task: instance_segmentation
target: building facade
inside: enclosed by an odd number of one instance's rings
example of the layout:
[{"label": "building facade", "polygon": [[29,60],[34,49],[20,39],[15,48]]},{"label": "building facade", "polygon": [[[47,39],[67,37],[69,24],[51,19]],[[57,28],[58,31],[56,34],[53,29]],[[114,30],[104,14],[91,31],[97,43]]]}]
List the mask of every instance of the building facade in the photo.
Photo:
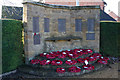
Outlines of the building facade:
[{"label": "building facade", "polygon": [[24,32],[25,34],[25,43],[24,48],[25,46],[25,51],[26,63],[36,55],[37,55],[44,52],[48,52],[62,50],[67,50],[77,48],[88,48],[93,49],[97,52],[99,52],[100,32],[100,7],[98,6],[66,6],[54,5],[46,4],[38,2],[26,2],[22,4],[24,4],[23,11]]}]

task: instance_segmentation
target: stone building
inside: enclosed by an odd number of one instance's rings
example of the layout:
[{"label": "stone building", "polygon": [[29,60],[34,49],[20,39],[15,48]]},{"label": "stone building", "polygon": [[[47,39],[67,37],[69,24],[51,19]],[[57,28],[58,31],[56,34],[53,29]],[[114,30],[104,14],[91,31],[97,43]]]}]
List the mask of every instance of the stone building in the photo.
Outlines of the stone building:
[{"label": "stone building", "polygon": [[100,28],[100,23],[99,25],[100,19],[100,7],[98,6],[67,6],[53,5],[37,2],[24,2],[23,15],[24,28],[25,36],[25,46],[24,44],[25,49],[26,63],[36,55],[45,52],[47,52],[61,50],[65,50],[77,48],[88,48],[93,49],[97,52],[99,52]]}]

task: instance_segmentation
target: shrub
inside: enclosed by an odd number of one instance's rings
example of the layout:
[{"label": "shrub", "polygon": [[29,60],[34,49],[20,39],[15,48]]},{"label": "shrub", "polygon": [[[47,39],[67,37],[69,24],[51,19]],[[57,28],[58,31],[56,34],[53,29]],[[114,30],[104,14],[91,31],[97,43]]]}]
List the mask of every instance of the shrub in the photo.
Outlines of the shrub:
[{"label": "shrub", "polygon": [[2,20],[2,71],[3,69],[2,73],[7,72],[13,70],[17,68],[17,66],[21,65],[23,62],[22,58],[23,59],[22,55],[23,53],[22,35],[22,23],[21,21],[11,20]]},{"label": "shrub", "polygon": [[119,50],[120,50],[120,49],[118,49],[118,46],[120,46],[120,42],[118,38],[120,38],[120,33],[119,35],[120,31],[119,32],[120,28],[120,23],[116,22],[101,22],[100,25],[101,28],[99,29],[101,30],[100,37],[100,51],[103,55],[116,57],[120,56],[120,54],[118,50]]}]

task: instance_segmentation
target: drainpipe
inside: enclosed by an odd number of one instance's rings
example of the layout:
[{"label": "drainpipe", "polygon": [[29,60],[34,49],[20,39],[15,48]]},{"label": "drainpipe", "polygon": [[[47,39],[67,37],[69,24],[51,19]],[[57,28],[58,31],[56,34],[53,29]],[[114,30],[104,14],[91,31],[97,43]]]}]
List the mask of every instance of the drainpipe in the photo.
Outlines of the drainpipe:
[{"label": "drainpipe", "polygon": [[76,6],[79,6],[79,0],[76,0]]}]

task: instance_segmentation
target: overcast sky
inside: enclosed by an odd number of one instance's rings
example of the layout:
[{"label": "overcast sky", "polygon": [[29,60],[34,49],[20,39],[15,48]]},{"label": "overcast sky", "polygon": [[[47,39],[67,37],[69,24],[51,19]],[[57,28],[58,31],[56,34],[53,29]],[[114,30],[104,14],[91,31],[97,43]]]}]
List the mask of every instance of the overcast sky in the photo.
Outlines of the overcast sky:
[{"label": "overcast sky", "polygon": [[[118,3],[120,0],[104,0],[107,4],[106,8],[105,6],[105,10],[108,14],[108,10],[112,11],[118,15]],[[8,5],[13,6],[22,6],[22,1],[24,0],[0,0],[0,6],[2,4],[6,5],[10,6]],[[38,0],[33,0],[36,1],[40,1]],[[119,6],[120,6],[120,5],[119,4]]]}]

